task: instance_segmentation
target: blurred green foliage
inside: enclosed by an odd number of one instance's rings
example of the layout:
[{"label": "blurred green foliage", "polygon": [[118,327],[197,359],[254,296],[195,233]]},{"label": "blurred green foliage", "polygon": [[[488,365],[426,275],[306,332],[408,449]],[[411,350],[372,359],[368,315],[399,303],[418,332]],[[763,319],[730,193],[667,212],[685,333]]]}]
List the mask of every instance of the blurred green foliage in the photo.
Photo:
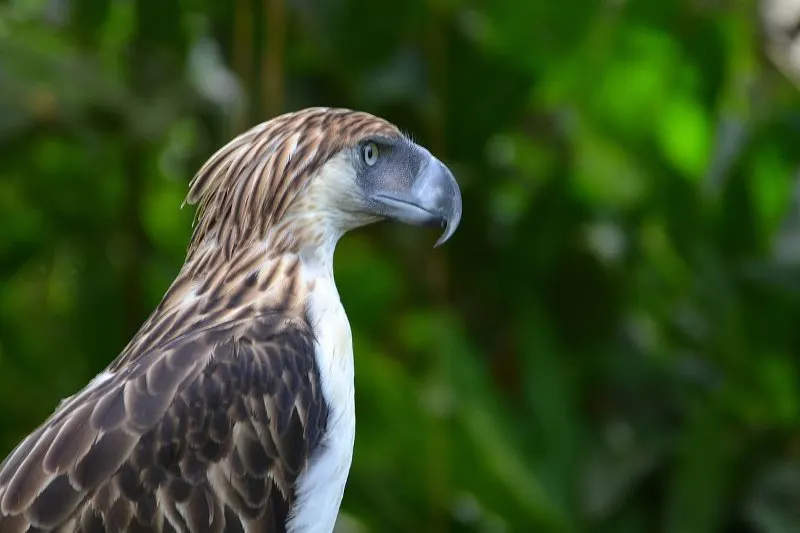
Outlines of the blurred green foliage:
[{"label": "blurred green foliage", "polygon": [[158,301],[182,263],[193,213],[180,207],[190,176],[215,149],[239,131],[279,113],[316,104],[366,109],[397,123],[451,165],[464,189],[464,220],[453,241],[432,251],[433,234],[382,224],[345,237],[337,253],[337,282],[352,324],[356,354],[358,428],[354,462],[345,496],[340,531],[775,533],[800,531],[800,222],[797,141],[800,130],[800,101],[794,88],[765,61],[754,4],[731,0],[527,1],[412,0],[403,2],[280,0],[13,0],[0,6],[0,444],[3,454],[115,357]]}]

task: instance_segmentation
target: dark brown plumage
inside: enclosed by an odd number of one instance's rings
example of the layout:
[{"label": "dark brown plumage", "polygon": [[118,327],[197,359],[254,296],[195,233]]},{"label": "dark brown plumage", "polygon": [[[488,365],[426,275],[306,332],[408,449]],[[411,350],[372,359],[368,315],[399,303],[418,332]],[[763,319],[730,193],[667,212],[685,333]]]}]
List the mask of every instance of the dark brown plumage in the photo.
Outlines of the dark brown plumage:
[{"label": "dark brown plumage", "polygon": [[[285,322],[281,316],[267,313],[187,334],[164,344],[156,351],[145,353],[110,379],[74,397],[15,450],[0,470],[1,532],[27,531],[29,524],[46,531],[61,525],[68,531],[175,531],[164,514],[183,526],[177,531],[281,531],[287,517],[294,483],[310,450],[316,447],[325,428],[327,411],[322,398],[309,325]],[[220,487],[228,501],[222,503],[211,486]],[[283,380],[289,375],[305,377],[301,380]]]}]

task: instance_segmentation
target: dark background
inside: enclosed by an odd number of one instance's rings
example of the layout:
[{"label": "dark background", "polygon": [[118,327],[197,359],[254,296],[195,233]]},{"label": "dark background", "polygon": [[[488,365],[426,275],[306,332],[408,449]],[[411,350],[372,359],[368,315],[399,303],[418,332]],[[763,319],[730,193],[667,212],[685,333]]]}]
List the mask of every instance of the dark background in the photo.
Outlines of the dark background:
[{"label": "dark background", "polygon": [[386,223],[346,236],[337,250],[336,280],[353,327],[356,363],[357,438],[354,462],[344,500],[340,532],[800,532],[800,220],[798,179],[800,100],[795,86],[768,61],[757,7],[749,1],[697,0],[425,1],[305,0],[16,0],[0,9],[0,457],[116,356],[162,296],[183,261],[194,211],[180,208],[189,180],[200,164],[233,135],[278,113],[313,105],[352,107],[388,117],[451,166],[463,188],[463,223],[451,242],[433,251],[436,233]]}]

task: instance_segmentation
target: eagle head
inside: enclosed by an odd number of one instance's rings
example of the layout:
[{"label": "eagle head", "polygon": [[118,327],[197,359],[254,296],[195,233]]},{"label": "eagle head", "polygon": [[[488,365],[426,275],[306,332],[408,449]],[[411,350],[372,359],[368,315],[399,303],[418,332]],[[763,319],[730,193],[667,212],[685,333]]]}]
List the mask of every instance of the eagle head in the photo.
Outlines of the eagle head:
[{"label": "eagle head", "polygon": [[462,207],[459,187],[449,169],[426,149],[414,142],[391,123],[368,113],[335,108],[309,108],[279,116],[256,126],[238,136],[212,156],[193,178],[186,201],[200,205],[190,252],[206,245],[221,246],[230,256],[237,248],[255,243],[266,243],[267,249],[279,253],[305,250],[335,243],[346,231],[384,219],[422,226],[440,226],[444,230],[435,247],[452,237],[460,221]]}]

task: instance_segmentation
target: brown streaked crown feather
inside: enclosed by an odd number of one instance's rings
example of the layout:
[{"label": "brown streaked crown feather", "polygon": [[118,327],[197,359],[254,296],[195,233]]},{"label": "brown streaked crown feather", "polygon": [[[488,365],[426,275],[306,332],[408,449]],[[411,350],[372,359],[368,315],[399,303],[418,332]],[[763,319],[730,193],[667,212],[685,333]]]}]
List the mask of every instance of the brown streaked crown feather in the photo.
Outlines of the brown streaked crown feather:
[{"label": "brown streaked crown feather", "polygon": [[197,173],[191,182],[187,203],[198,204],[197,221],[189,250],[189,256],[207,239],[215,239],[229,258],[237,246],[248,244],[263,237],[269,227],[282,218],[293,201],[308,186],[309,178],[336,153],[367,135],[399,136],[400,132],[394,125],[371,114],[344,109],[310,108],[301,111],[282,115],[252,128],[234,139],[214,154]]},{"label": "brown streaked crown feather", "polygon": [[0,533],[44,531],[184,531],[188,533],[245,531],[282,532],[294,497],[294,483],[325,432],[328,414],[314,351],[314,334],[301,305],[297,258],[277,256],[264,263],[264,251],[250,245],[261,240],[303,192],[314,175],[333,155],[367,135],[393,136],[401,134],[392,124],[366,113],[337,109],[312,108],[278,117],[246,131],[213,155],[192,180],[186,202],[198,205],[196,225],[184,267],[157,308],[102,377],[65,401],[0,464]]}]

